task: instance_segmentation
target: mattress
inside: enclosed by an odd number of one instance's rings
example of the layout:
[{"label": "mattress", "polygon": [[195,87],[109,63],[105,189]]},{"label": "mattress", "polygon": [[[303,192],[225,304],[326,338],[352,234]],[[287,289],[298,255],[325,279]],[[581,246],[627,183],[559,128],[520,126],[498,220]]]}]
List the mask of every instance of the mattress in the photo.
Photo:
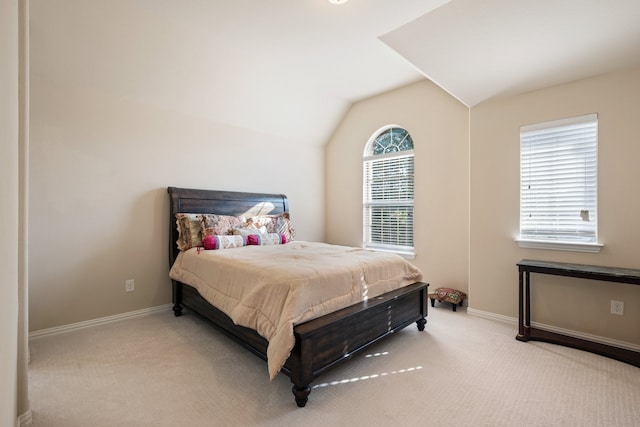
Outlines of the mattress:
[{"label": "mattress", "polygon": [[314,242],[295,241],[280,245],[250,246],[219,250],[206,250],[195,248],[180,252],[170,271],[170,278],[195,287],[207,301],[230,317],[236,324],[253,329],[268,341],[267,358],[270,379],[274,378],[287,360],[296,340],[292,332],[295,325],[421,280],[423,275],[415,266],[397,254],[379,252],[358,248]]}]

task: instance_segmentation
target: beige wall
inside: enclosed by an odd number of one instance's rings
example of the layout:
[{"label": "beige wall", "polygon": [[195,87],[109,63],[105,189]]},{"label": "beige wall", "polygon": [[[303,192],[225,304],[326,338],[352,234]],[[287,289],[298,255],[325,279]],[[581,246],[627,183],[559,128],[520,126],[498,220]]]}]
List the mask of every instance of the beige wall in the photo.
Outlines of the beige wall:
[{"label": "beige wall", "polygon": [[[296,141],[206,119],[203,115],[174,111],[148,97],[143,101],[126,95],[118,85],[127,75],[98,86],[90,77],[78,83],[71,78],[87,62],[71,53],[55,74],[42,65],[49,46],[67,43],[66,29],[57,26],[56,14],[65,14],[64,9],[47,7],[48,2],[36,2],[31,35],[31,79],[29,261],[30,331],[39,330],[168,303],[170,299],[167,256],[168,186],[287,193],[299,239],[360,246],[362,235],[361,203],[362,155],[366,142],[376,130],[391,123],[407,128],[414,139],[416,158],[416,263],[433,287],[452,286],[469,292],[471,308],[514,318],[517,314],[516,262],[522,257],[636,267],[639,229],[634,222],[640,208],[633,192],[639,174],[634,165],[640,146],[634,138],[638,133],[639,70],[618,73],[485,103],[470,110],[427,79],[353,104],[325,147],[310,144],[303,135]],[[518,126],[597,111],[600,117],[600,239],[606,245],[599,255],[519,249],[513,240],[518,230]],[[536,279],[534,319],[557,326],[636,343],[640,342],[638,290],[628,286],[561,279]],[[182,90],[174,81],[158,83],[163,100]],[[625,301],[625,317],[608,315],[610,298]],[[136,292],[124,293],[124,280],[136,280]],[[73,35],[81,38],[84,28],[74,28]],[[103,50],[113,50],[105,38]],[[108,77],[109,67],[99,70]]]},{"label": "beige wall", "polygon": [[[484,103],[469,110],[426,80],[356,103],[346,115],[326,148],[326,236],[329,243],[361,245],[362,222],[361,161],[365,144],[373,133],[382,126],[393,123],[407,128],[414,139],[416,151],[416,264],[425,274],[425,279],[436,286],[455,286],[468,291],[472,310],[513,318],[517,318],[517,261],[525,258],[637,268],[640,231],[635,221],[640,215],[640,201],[634,196],[640,173],[635,163],[640,156],[640,131],[640,69],[634,69]],[[519,226],[519,126],[585,114],[593,112],[599,114],[599,239],[605,246],[599,254],[527,249],[520,249],[515,242]],[[533,320],[551,326],[633,344],[640,344],[640,289],[633,286],[556,277],[534,276],[533,303]],[[610,299],[625,301],[625,316],[609,315]]]},{"label": "beige wall", "polygon": [[369,139],[377,130],[386,125],[395,124],[408,130],[413,138],[415,155],[415,259],[411,261],[423,271],[425,279],[432,287],[449,286],[467,291],[468,287],[468,109],[432,83],[424,80],[384,94],[356,103],[346,115],[326,147],[326,236],[329,243],[360,246],[362,242],[362,159],[365,146]]},{"label": "beige wall", "polygon": [[[292,217],[300,240],[321,240],[324,236],[323,147],[259,133],[129,99],[107,90],[78,85],[52,78],[37,59],[51,43],[64,42],[54,15],[32,21],[31,46],[30,225],[29,275],[30,279],[30,330],[35,331],[165,304],[171,300],[168,258],[168,186],[229,190],[284,193],[289,197]],[[124,292],[126,279],[135,279],[136,291],[129,293]],[[178,87],[166,87],[167,91],[177,91]]]},{"label": "beige wall", "polygon": [[[638,246],[640,242],[640,200],[637,196],[640,171],[637,164],[640,156],[640,68],[601,76],[509,98],[487,102],[471,109],[470,250],[470,286],[473,309],[517,318],[517,262],[523,258],[636,268],[640,267]],[[599,117],[598,214],[599,241],[605,245],[600,254],[590,254],[549,250],[520,249],[514,241],[519,229],[519,126],[580,115],[597,112]],[[640,345],[640,287],[549,276],[533,275],[532,320],[557,327]],[[610,299],[625,301],[625,316],[609,315]]]}]

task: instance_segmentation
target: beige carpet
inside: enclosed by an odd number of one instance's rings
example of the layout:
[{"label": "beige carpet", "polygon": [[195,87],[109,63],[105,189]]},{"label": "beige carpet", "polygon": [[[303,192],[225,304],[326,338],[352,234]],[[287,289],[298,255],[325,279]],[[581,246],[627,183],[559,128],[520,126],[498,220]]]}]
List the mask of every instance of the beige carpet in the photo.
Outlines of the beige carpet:
[{"label": "beige carpet", "polygon": [[58,335],[31,340],[30,395],[34,427],[56,426],[286,426],[293,425],[320,426],[640,426],[640,368],[578,350],[542,343],[522,343],[515,340],[516,326],[467,315],[464,309],[454,313],[444,304],[431,309],[425,333],[419,332],[413,325],[319,378],[315,383],[306,408],[296,408],[289,379],[281,374],[270,384],[265,363],[195,316],[187,315],[177,318],[169,311]]}]

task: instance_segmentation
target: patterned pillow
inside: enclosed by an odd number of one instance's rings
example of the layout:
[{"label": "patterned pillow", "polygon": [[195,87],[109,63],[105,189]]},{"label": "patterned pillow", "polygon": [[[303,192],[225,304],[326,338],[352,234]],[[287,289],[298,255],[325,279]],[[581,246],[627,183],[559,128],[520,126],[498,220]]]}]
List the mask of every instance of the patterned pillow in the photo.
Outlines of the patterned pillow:
[{"label": "patterned pillow", "polygon": [[240,235],[246,237],[253,235],[266,235],[267,233],[265,228],[263,227],[259,228],[247,227],[237,227],[232,230],[233,235]]},{"label": "patterned pillow", "polygon": [[191,213],[178,213],[175,215],[176,219],[176,223],[179,235],[178,239],[176,242],[179,250],[186,250],[193,247],[202,246],[202,236],[199,215]]},{"label": "patterned pillow", "polygon": [[247,245],[270,245],[277,244],[286,243],[286,238],[280,233],[267,233],[264,226],[260,228],[236,228],[232,231],[235,235],[239,235],[244,237]]},{"label": "patterned pillow", "polygon": [[290,216],[288,212],[284,212],[276,215],[265,215],[250,217],[246,219],[247,227],[260,229],[262,226],[267,233],[278,233],[283,234],[287,241],[292,241],[295,236],[295,230],[292,225],[290,220]]},{"label": "patterned pillow", "polygon": [[235,248],[241,247],[247,244],[246,240],[243,236],[239,235],[210,235],[203,238],[203,244],[205,249],[210,250],[215,250]]},{"label": "patterned pillow", "polygon": [[287,238],[281,233],[267,233],[262,239],[261,244],[264,245],[271,245],[286,244],[287,242]]},{"label": "patterned pillow", "polygon": [[213,235],[229,235],[233,234],[233,229],[239,227],[243,227],[245,223],[244,218],[234,216],[211,214],[199,214],[200,222],[200,226],[202,230],[202,237]]}]

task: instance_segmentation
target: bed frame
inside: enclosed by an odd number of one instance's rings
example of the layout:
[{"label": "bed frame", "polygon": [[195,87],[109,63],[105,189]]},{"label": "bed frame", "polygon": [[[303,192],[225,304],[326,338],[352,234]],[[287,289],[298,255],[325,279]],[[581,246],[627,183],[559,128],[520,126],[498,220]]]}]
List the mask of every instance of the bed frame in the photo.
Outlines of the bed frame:
[{"label": "bed frame", "polygon": [[[303,408],[307,403],[312,381],[326,370],[343,361],[372,344],[415,322],[421,332],[426,326],[428,289],[428,283],[416,283],[295,326],[295,346],[281,371],[291,378],[296,404]],[[262,214],[275,214],[289,210],[288,200],[285,195],[176,188],[168,187],[170,198],[169,233],[169,257],[171,266],[179,252],[176,243],[178,235],[175,219],[175,213],[213,213],[225,215],[240,215],[250,211]],[[209,320],[236,341],[258,356],[265,360],[268,342],[253,330],[237,325],[225,314],[211,305],[191,286],[173,280],[173,309],[175,316],[180,316],[185,308]]]}]

